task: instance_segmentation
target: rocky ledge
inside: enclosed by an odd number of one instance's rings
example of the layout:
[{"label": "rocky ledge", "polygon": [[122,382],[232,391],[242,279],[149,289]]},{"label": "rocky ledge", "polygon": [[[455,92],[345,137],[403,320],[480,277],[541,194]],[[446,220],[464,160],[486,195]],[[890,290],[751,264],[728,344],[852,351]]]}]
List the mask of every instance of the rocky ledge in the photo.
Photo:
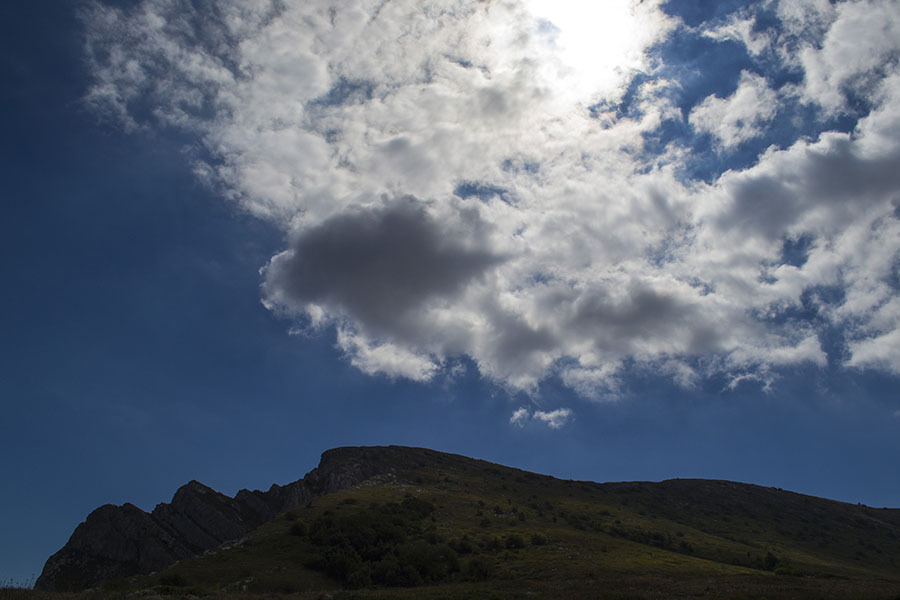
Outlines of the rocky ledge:
[{"label": "rocky ledge", "polygon": [[160,571],[180,560],[198,555],[225,542],[238,539],[281,512],[306,504],[313,498],[358,485],[374,476],[391,474],[401,480],[413,470],[446,460],[448,455],[426,449],[390,446],[386,447],[344,447],[324,452],[318,466],[301,479],[285,486],[273,485],[267,492],[242,490],[232,498],[193,480],[178,490],[170,503],[160,503],[150,514],[131,504],[119,506],[105,505],[93,511],[76,529],[65,546],[48,559],[35,585],[40,590],[77,591],[92,587],[111,579]]}]

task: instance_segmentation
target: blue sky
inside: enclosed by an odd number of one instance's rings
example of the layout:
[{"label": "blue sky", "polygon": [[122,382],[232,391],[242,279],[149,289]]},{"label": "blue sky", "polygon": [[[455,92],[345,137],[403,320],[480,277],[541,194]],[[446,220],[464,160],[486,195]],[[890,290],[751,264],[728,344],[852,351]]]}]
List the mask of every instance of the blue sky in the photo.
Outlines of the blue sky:
[{"label": "blue sky", "polygon": [[0,468],[0,580],[27,581],[94,507],[131,501],[148,511],[192,478],[228,493],[293,481],[317,464],[319,452],[338,445],[395,444],[426,446],[563,477],[601,481],[704,477],[759,483],[872,506],[900,506],[900,294],[900,16],[893,1],[797,2],[610,2],[597,9],[550,2],[282,2],[143,0],[57,3],[44,0],[0,6],[0,145],[5,219],[1,219]]}]

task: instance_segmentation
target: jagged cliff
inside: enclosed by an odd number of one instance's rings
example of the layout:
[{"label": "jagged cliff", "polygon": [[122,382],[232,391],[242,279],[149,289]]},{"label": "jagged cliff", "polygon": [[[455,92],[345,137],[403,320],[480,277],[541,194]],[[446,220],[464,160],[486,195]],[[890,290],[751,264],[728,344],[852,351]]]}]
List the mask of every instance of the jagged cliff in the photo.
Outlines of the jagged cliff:
[{"label": "jagged cliff", "polygon": [[552,599],[594,596],[600,581],[621,595],[684,598],[706,597],[835,598],[900,598],[900,510],[854,505],[756,485],[725,481],[682,479],[653,482],[594,482],[562,480],[470,458],[423,449],[392,446],[336,449],[325,452],[317,468],[298,481],[263,492],[243,490],[231,498],[193,481],[179,489],[170,503],[159,505],[149,514],[132,505],[100,507],[78,527],[65,547],[48,560],[36,587],[50,590],[77,590],[102,585],[105,581],[157,571],[158,575],[117,582],[113,587],[124,597],[177,593],[202,595],[241,590],[257,598],[292,591],[323,595],[340,587],[429,585],[420,597],[481,597],[495,590],[498,596],[520,597],[535,593]]},{"label": "jagged cliff", "polygon": [[266,492],[242,490],[231,498],[193,480],[179,489],[170,503],[161,503],[149,514],[130,503],[122,506],[106,505],[95,510],[77,527],[66,545],[48,559],[34,587],[47,590],[74,591],[88,588],[110,579],[159,571],[183,559],[201,554],[206,550],[241,537],[281,512],[307,503],[313,498],[357,485],[377,475],[388,475],[401,479],[412,469],[447,460],[448,455],[425,449],[390,446],[386,447],[348,447],[332,449],[323,453],[319,466],[299,480],[284,486],[274,485]]}]

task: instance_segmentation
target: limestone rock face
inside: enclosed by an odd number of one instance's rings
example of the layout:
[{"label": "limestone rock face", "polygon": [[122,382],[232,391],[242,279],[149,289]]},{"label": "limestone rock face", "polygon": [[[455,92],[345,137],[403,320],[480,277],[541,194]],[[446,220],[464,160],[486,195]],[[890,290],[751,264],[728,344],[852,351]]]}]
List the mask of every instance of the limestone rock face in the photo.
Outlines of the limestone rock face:
[{"label": "limestone rock face", "polygon": [[76,529],[66,546],[49,558],[35,587],[45,589],[76,590],[89,587],[97,582],[120,576],[157,570],[194,554],[170,532],[158,525],[151,516],[132,504],[120,506],[105,505],[95,510]]},{"label": "limestone rock face", "polygon": [[230,498],[196,481],[191,481],[176,492],[171,503],[158,505],[149,517],[164,529],[172,533],[182,545],[197,553],[226,541],[240,537],[248,530],[248,525],[257,526],[261,521],[252,518],[250,512],[236,499]]},{"label": "limestone rock face", "polygon": [[386,475],[401,477],[404,472],[442,460],[442,453],[422,449],[390,446],[386,447],[349,447],[332,449],[323,454],[319,465],[302,479],[284,486],[274,485],[266,492],[242,490],[232,499],[194,480],[178,489],[170,503],[161,503],[149,514],[131,504],[121,506],[105,505],[95,510],[78,526],[65,546],[48,559],[35,585],[39,590],[76,591],[92,587],[111,579],[160,571],[180,560],[198,555],[227,541],[238,539],[281,512],[304,505],[316,497],[358,485],[375,476]]}]

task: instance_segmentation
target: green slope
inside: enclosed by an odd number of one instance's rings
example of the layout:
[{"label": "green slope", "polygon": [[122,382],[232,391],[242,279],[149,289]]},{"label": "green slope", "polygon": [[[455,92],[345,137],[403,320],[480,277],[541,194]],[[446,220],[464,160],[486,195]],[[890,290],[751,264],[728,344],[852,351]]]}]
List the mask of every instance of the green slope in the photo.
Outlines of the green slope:
[{"label": "green slope", "polygon": [[93,593],[103,596],[198,596],[231,597],[282,595],[308,598],[472,598],[900,598],[900,510],[874,509],[739,483],[697,480],[600,484],[559,480],[453,455],[430,453],[399,467],[393,475],[377,477],[360,486],[320,498],[270,521],[242,540],[174,566],[163,573],[113,582]]}]

